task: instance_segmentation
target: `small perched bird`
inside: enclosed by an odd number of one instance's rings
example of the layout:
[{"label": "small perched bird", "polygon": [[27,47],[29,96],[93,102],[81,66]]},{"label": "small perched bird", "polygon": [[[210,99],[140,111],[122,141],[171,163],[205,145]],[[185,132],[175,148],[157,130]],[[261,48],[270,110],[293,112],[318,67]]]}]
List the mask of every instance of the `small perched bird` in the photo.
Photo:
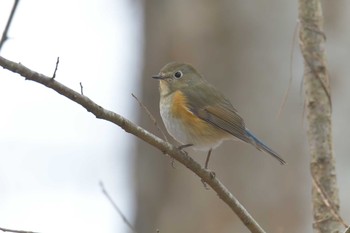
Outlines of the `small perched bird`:
[{"label": "small perched bird", "polygon": [[222,93],[209,83],[189,64],[176,62],[171,62],[163,67],[160,71],[158,75],[153,76],[154,79],[160,80],[160,113],[166,128],[170,135],[176,140],[181,143],[180,149],[191,146],[199,150],[208,150],[207,160],[204,166],[207,168],[212,149],[218,146],[225,140],[234,139],[238,139],[252,145],[259,150],[271,155],[275,158],[282,164],[286,163],[278,154],[267,146],[252,133],[247,129],[244,122],[230,102]]}]

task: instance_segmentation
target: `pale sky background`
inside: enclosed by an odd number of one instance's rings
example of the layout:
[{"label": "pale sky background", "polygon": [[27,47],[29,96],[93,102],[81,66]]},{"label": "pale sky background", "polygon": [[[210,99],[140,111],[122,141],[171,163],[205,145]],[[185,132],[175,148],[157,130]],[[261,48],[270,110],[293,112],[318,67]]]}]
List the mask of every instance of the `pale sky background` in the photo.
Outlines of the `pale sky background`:
[{"label": "pale sky background", "polygon": [[[41,232],[130,232],[113,208],[101,192],[98,182],[102,180],[117,204],[131,222],[134,217],[133,179],[131,169],[133,157],[133,146],[136,139],[110,123],[97,119],[80,106],[53,91],[34,82],[25,81],[22,77],[0,68],[0,102],[2,109],[0,117],[0,227]],[[140,93],[136,78],[140,75],[142,44],[142,12],[138,1],[125,0],[81,1],[57,0],[53,1],[37,0],[27,1],[21,0],[9,33],[9,38],[1,51],[1,56],[23,64],[32,69],[49,76],[53,74],[57,57],[61,57],[56,79],[76,91],[80,91],[79,82],[83,84],[84,94],[102,106],[135,121],[138,104],[130,95]],[[13,4],[13,0],[0,0],[0,31],[2,32]]]}]

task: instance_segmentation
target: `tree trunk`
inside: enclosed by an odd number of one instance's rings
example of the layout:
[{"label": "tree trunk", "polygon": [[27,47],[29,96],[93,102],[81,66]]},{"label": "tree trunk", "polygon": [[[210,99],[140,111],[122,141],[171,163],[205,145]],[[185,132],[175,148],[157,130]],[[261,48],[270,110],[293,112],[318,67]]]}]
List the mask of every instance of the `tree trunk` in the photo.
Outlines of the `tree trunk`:
[{"label": "tree trunk", "polygon": [[328,70],[326,62],[325,45],[325,35],[323,31],[323,16],[320,0],[299,0],[300,37],[300,46],[304,59],[304,84],[305,92],[306,116],[308,124],[307,134],[309,143],[309,150],[311,157],[311,161],[310,168],[313,181],[312,193],[313,211],[314,220],[313,227],[315,232],[330,233],[339,232],[340,227],[340,223],[336,216],[339,212],[339,201],[337,183],[335,169],[335,161],[332,149],[332,121],[331,116],[332,110],[330,90]]}]

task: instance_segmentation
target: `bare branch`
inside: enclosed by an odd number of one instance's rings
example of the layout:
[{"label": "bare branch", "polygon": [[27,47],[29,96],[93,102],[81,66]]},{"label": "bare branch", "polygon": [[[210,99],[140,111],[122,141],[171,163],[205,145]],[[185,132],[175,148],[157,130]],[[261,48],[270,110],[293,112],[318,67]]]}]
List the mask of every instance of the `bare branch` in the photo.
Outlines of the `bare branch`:
[{"label": "bare branch", "polygon": [[159,127],[157,122],[155,118],[145,105],[132,93],[132,97],[134,97],[141,107],[145,110],[146,114],[147,114],[154,124],[155,126],[162,135],[164,139],[164,140],[168,142],[167,138],[165,134],[161,128]]},{"label": "bare branch", "polygon": [[150,133],[144,129],[118,114],[103,108],[85,96],[44,75],[31,70],[21,64],[10,61],[0,56],[0,66],[22,76],[27,80],[30,80],[41,84],[53,90],[77,103],[93,114],[99,119],[102,119],[113,123],[124,129],[127,132],[132,134],[151,145],[157,148],[165,154],[169,155],[181,163],[202,179],[206,183],[216,192],[220,199],[222,199],[237,215],[249,230],[254,233],[261,233],[265,232],[261,227],[249,213],[229,191],[217,178],[212,176],[212,172],[210,170],[202,168],[201,165],[194,160],[183,151],[180,150],[175,146]]},{"label": "bare branch", "polygon": [[36,232],[30,231],[20,230],[16,230],[4,228],[0,227],[0,231],[6,232],[19,233],[38,233]]},{"label": "bare branch", "polygon": [[80,87],[80,91],[81,95],[85,95],[83,93],[83,87],[82,82],[79,83]]},{"label": "bare branch", "polygon": [[4,44],[8,38],[8,31],[12,22],[14,15],[15,12],[17,8],[19,1],[20,0],[15,0],[9,17],[6,25],[1,38],[0,43],[0,52]]},{"label": "bare branch", "polygon": [[54,72],[52,78],[53,79],[55,79],[57,70],[58,69],[59,61],[59,57],[57,57],[57,59]]},{"label": "bare branch", "polygon": [[114,201],[110,196],[105,187],[102,181],[100,181],[99,184],[101,188],[102,193],[103,193],[112,205],[113,207],[121,217],[126,225],[135,233],[137,233],[133,226],[132,225],[125,216],[119,208]]}]

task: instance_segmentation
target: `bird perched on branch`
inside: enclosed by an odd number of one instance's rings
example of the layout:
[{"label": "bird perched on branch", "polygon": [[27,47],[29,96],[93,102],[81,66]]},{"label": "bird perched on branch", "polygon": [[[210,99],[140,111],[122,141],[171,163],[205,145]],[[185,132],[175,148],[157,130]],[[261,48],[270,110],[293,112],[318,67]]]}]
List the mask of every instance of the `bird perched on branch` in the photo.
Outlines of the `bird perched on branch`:
[{"label": "bird perched on branch", "polygon": [[279,155],[260,140],[246,128],[244,121],[230,102],[222,93],[204,79],[191,65],[184,63],[173,62],[164,66],[157,75],[152,76],[160,81],[160,113],[167,130],[172,137],[182,144],[179,148],[181,149],[191,146],[195,149],[208,151],[205,167],[207,168],[211,151],[225,140],[234,139],[238,139],[252,145],[259,150],[264,152],[274,157],[282,164],[286,163]]}]

